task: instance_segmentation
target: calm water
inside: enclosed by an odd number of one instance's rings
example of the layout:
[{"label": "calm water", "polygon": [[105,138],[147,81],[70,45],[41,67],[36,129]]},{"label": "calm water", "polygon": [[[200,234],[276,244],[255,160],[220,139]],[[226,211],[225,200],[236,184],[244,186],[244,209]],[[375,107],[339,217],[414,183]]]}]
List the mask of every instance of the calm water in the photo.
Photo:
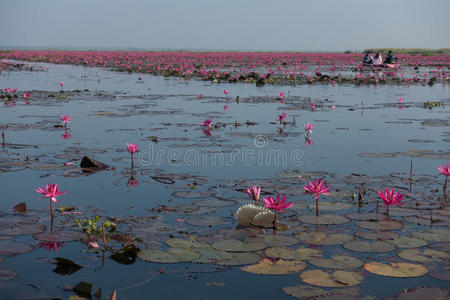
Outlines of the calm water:
[{"label": "calm water", "polygon": [[[191,205],[192,199],[177,199],[172,193],[186,188],[186,184],[196,183],[200,191],[214,191],[215,195],[244,203],[247,196],[230,188],[234,180],[272,179],[285,170],[322,171],[344,175],[352,173],[380,176],[399,173],[407,179],[412,158],[415,176],[437,176],[436,189],[444,181],[437,175],[437,166],[449,161],[449,89],[448,85],[376,86],[333,85],[271,86],[258,87],[248,84],[224,84],[112,72],[108,70],[61,65],[38,64],[47,72],[31,72],[23,71],[0,74],[0,88],[8,87],[31,92],[31,104],[27,105],[20,99],[15,105],[0,105],[0,125],[8,143],[30,145],[24,148],[8,146],[0,149],[0,159],[7,161],[40,158],[40,165],[50,164],[61,166],[53,169],[15,167],[0,174],[1,208],[6,215],[16,203],[25,202],[30,210],[40,210],[41,223],[48,227],[47,200],[39,200],[34,188],[56,182],[68,193],[60,198],[59,205],[72,205],[85,212],[95,207],[102,216],[116,216],[124,219],[152,214],[147,209],[161,205]],[[95,292],[100,287],[105,293],[146,280],[164,265],[166,271],[148,283],[119,292],[119,299],[146,299],[143,294],[151,295],[155,299],[290,299],[279,287],[302,283],[297,274],[275,276],[246,273],[235,267],[222,272],[189,274],[184,269],[198,266],[193,264],[154,264],[137,259],[134,264],[123,265],[107,258],[102,266],[101,256],[79,252],[88,247],[80,242],[69,242],[56,253],[37,248],[34,252],[3,258],[0,268],[15,270],[20,275],[13,280],[0,283],[0,294],[6,299],[25,298],[31,295],[57,296],[67,298],[74,293],[64,292],[60,288],[82,281],[93,282]],[[360,295],[393,296],[404,288],[420,286],[449,286],[446,282],[426,276],[407,279],[396,279],[370,274],[360,286]],[[67,177],[62,175],[72,167],[63,167],[63,163],[73,161],[76,165],[84,152],[114,168],[88,176]],[[176,222],[177,214],[167,214],[165,222],[197,235],[223,228],[236,228],[237,223],[231,216],[240,205],[218,209],[214,215],[226,217],[228,224],[205,229]],[[47,262],[54,257],[63,257],[77,262],[84,267],[68,277],[51,272],[56,265]],[[134,177],[140,182],[138,186],[128,186],[130,161],[125,144],[131,142],[139,144]],[[72,137],[67,140],[62,138],[63,130],[54,127],[63,113],[74,118],[69,126]],[[166,185],[152,179],[149,175],[186,174],[173,185]],[[377,256],[344,250],[339,246],[323,246],[325,258],[339,250],[366,258]],[[208,137],[198,125],[208,118],[225,126],[212,129]],[[303,123],[313,123],[312,145],[305,144]],[[424,108],[423,101],[441,101],[448,106]],[[12,240],[38,245],[31,236],[16,236]],[[429,155],[411,157],[406,151],[427,150]],[[275,120],[283,111],[287,114],[285,127]],[[64,81],[65,98],[59,98],[59,81]],[[287,199],[301,201],[312,197],[295,195]],[[398,153],[389,158],[372,156],[380,153]],[[275,99],[281,90],[288,96],[284,101]],[[206,282],[222,282],[225,286],[205,286]],[[52,99],[41,95],[39,91],[58,96]],[[347,232],[353,225],[335,227]],[[229,100],[223,95],[223,89],[230,89]],[[310,110],[311,101],[317,104],[315,111]],[[90,92],[72,93],[76,88]],[[66,223],[73,222],[66,217],[59,217]],[[30,128],[24,129],[19,124],[28,124]],[[410,225],[406,231],[419,229]],[[426,193],[428,189],[421,187],[419,192]],[[357,211],[355,207],[341,213]],[[378,254],[380,258],[395,254]],[[247,120],[257,124],[248,127]],[[158,236],[153,242],[164,242]],[[403,104],[398,102],[399,97],[405,98]],[[242,126],[233,126],[237,120]]]}]

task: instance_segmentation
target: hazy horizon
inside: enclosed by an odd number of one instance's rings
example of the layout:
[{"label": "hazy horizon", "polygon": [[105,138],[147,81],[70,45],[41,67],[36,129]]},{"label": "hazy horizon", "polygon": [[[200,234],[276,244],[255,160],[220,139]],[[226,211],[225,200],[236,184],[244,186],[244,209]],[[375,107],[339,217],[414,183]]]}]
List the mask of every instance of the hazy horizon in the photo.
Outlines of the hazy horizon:
[{"label": "hazy horizon", "polygon": [[336,3],[332,0],[310,1],[287,0],[276,2],[265,0],[230,1],[224,2],[201,0],[193,2],[177,0],[154,0],[150,2],[134,0],[124,2],[117,0],[100,0],[93,2],[85,0],[71,1],[41,0],[0,0],[0,11],[5,12],[0,20],[0,49],[28,49],[97,50],[182,50],[205,51],[303,51],[341,52],[347,50],[358,51],[369,48],[450,48],[449,36],[450,20],[446,15],[450,8],[450,0],[423,1],[419,0],[380,0],[376,2],[353,0],[343,0]]}]

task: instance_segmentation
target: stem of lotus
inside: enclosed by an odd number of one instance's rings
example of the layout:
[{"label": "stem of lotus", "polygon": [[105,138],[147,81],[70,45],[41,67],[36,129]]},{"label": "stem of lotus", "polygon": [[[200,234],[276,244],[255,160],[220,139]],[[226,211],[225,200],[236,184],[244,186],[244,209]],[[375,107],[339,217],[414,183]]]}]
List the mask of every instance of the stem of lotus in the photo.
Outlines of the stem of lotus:
[{"label": "stem of lotus", "polygon": [[50,201],[50,206],[51,222],[51,232],[53,232],[53,206],[51,198]]},{"label": "stem of lotus", "polygon": [[319,209],[318,202],[318,198],[314,199],[316,200],[316,216],[319,216]]},{"label": "stem of lotus", "polygon": [[443,191],[445,194],[446,190],[448,181],[448,176],[446,176],[445,183],[444,184]]},{"label": "stem of lotus", "polygon": [[131,168],[134,169],[134,158],[132,153],[131,156],[131,164],[132,164]]},{"label": "stem of lotus", "polygon": [[104,247],[106,250],[107,245],[106,238],[105,229],[104,222],[102,225],[102,231],[103,239]]},{"label": "stem of lotus", "polygon": [[277,219],[277,212],[275,211],[274,219],[273,224],[273,228],[276,229],[276,225],[278,220]]},{"label": "stem of lotus", "polygon": [[387,215],[390,220],[390,216],[389,211],[390,205],[387,205]]}]

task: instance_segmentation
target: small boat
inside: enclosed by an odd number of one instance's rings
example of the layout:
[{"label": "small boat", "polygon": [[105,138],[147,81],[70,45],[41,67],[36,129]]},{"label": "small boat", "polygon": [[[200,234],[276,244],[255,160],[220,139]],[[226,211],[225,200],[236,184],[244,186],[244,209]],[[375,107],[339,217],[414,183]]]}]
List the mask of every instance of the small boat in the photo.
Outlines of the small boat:
[{"label": "small boat", "polygon": [[373,67],[390,68],[395,68],[398,66],[395,64],[381,64],[377,65],[369,64],[362,64],[363,67]]}]

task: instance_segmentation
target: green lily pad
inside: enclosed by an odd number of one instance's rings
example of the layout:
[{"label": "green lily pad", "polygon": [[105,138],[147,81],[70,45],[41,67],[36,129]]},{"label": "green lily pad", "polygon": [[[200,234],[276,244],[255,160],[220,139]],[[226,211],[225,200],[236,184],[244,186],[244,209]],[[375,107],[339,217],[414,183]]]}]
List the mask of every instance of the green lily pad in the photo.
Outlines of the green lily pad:
[{"label": "green lily pad", "polygon": [[374,252],[378,253],[383,252],[390,252],[396,250],[397,247],[394,244],[386,242],[380,241],[369,241],[357,240],[353,240],[351,241],[345,242],[342,246],[346,249],[358,252]]},{"label": "green lily pad", "polygon": [[188,199],[195,198],[203,198],[212,197],[213,195],[212,193],[208,192],[192,190],[188,190],[184,191],[179,191],[172,193],[173,196],[179,198],[184,198]]},{"label": "green lily pad", "polygon": [[347,218],[343,216],[334,214],[322,214],[324,215],[319,215],[318,217],[314,215],[304,215],[298,216],[298,220],[308,224],[329,225],[339,225],[344,224],[350,222],[350,219]]},{"label": "green lily pad", "polygon": [[307,244],[318,245],[339,245],[347,241],[353,240],[353,236],[346,234],[328,234],[324,232],[320,231],[311,231],[307,232],[302,232],[295,234],[296,238],[300,239],[303,243]]},{"label": "green lily pad", "polygon": [[397,263],[385,264],[378,262],[369,262],[364,265],[364,269],[365,269],[369,272],[379,275],[391,277],[407,278],[408,277],[419,277],[424,275],[429,271],[423,266],[418,264],[404,263],[403,262]]},{"label": "green lily pad", "polygon": [[224,218],[220,216],[197,216],[186,220],[186,223],[196,226],[207,226],[207,227],[224,225],[228,223],[225,218]]},{"label": "green lily pad", "polygon": [[264,227],[268,228],[273,227],[274,215],[274,213],[272,212],[260,212],[256,214],[250,222],[252,225],[260,227]]},{"label": "green lily pad", "polygon": [[354,234],[357,238],[358,237],[371,240],[394,240],[400,238],[400,236],[398,233],[391,231],[369,231],[371,232],[363,231],[355,231]]},{"label": "green lily pad", "polygon": [[[352,205],[346,203],[340,202],[330,202],[323,201],[319,202],[319,211],[329,211],[344,210],[352,208]],[[308,207],[310,209],[315,209],[315,204],[309,204]]]},{"label": "green lily pad", "polygon": [[76,241],[81,240],[84,236],[85,238],[86,234],[82,232],[78,231],[56,231],[58,232],[48,233],[39,233],[34,235],[33,237],[38,240],[42,241],[57,242],[65,242]]},{"label": "green lily pad", "polygon": [[280,275],[297,273],[305,269],[306,267],[305,263],[301,261],[288,260],[284,260],[280,259],[275,261],[265,258],[256,264],[243,267],[240,269],[243,271],[256,274],[273,275]]},{"label": "green lily pad", "polygon": [[375,222],[369,221],[363,221],[355,222],[355,225],[366,229],[381,231],[386,230],[386,231],[393,230],[397,230],[402,228],[403,224],[400,222],[392,220],[386,220],[382,221]]},{"label": "green lily pad", "polygon": [[417,262],[425,262],[446,261],[450,259],[450,255],[446,252],[432,249],[404,249],[406,250],[401,250],[396,254],[400,257],[409,260]]},{"label": "green lily pad", "polygon": [[361,267],[364,263],[359,259],[355,257],[344,255],[335,255],[330,258],[319,258],[311,259],[310,258],[309,263],[318,267],[332,269],[339,269],[344,270],[353,269]]},{"label": "green lily pad", "polygon": [[237,240],[224,240],[213,243],[212,247],[215,249],[230,252],[251,252],[264,249],[267,248],[265,244],[260,242],[252,243],[247,243]]},{"label": "green lily pad", "polygon": [[251,243],[262,243],[266,245],[268,247],[279,247],[295,245],[301,242],[296,238],[294,236],[290,236],[281,234],[266,234],[266,235],[254,237],[249,237],[244,239],[244,242]]},{"label": "green lily pad", "polygon": [[175,248],[171,247],[166,250],[168,251],[163,251],[155,249],[148,249],[142,250],[138,252],[137,257],[145,261],[153,262],[158,263],[172,263],[191,262],[200,258],[201,255],[197,252],[184,248]]},{"label": "green lily pad", "polygon": [[359,288],[339,289],[331,289],[333,290],[328,289],[326,290],[316,287],[304,285],[295,285],[297,286],[281,287],[282,291],[290,296],[300,299],[314,299],[318,297],[331,297],[330,300],[331,300],[334,296],[336,300],[342,299],[349,300],[358,299],[359,293]]},{"label": "green lily pad", "polygon": [[432,228],[427,230],[431,232],[412,232],[412,235],[417,238],[429,241],[436,242],[450,242],[450,230],[446,229],[442,229]]},{"label": "green lily pad", "polygon": [[351,212],[351,213],[344,214],[347,218],[358,221],[377,221],[386,220],[387,218],[388,217],[384,214],[372,213],[367,213]]},{"label": "green lily pad", "polygon": [[43,232],[46,230],[46,226],[40,224],[34,223],[0,223],[0,235],[9,236],[30,235]]},{"label": "green lily pad", "polygon": [[0,255],[9,255],[9,256],[27,253],[33,251],[34,247],[31,245],[15,242],[6,240],[2,240],[1,242],[0,240]]},{"label": "green lily pad", "polygon": [[399,248],[418,248],[424,246],[428,244],[427,242],[421,239],[410,237],[401,236],[400,238],[393,240],[388,241],[394,244]]},{"label": "green lily pad", "polygon": [[304,272],[300,274],[300,278],[305,282],[314,285],[325,287],[348,287],[360,284],[363,280],[363,277],[361,273],[338,270],[332,273],[329,273],[319,269],[314,270],[309,270]]},{"label": "green lily pad", "polygon": [[246,252],[241,253],[237,252],[236,253],[232,253],[234,257],[227,259],[220,260],[215,263],[215,264],[219,265],[230,266],[236,266],[254,264],[260,261],[262,257],[256,253]]},{"label": "green lily pad", "polygon": [[[240,226],[253,226],[252,221],[255,216],[260,213],[270,214],[275,215],[269,210],[261,205],[250,203],[252,204],[246,204],[242,206],[237,210],[236,215],[236,219]],[[273,216],[272,219],[273,221]]]}]

